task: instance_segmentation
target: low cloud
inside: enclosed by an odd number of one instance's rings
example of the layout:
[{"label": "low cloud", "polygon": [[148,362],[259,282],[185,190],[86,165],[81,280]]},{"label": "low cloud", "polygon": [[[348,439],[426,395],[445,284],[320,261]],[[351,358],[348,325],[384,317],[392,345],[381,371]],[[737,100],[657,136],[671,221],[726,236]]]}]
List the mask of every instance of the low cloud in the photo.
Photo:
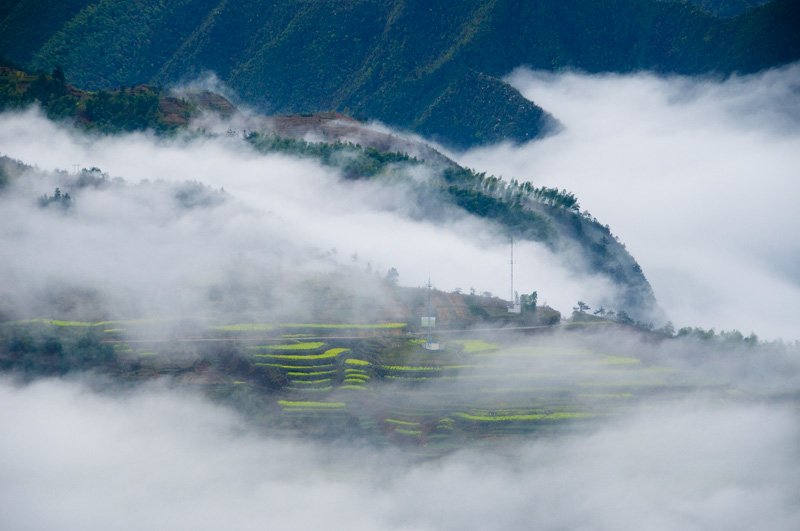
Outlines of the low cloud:
[{"label": "low cloud", "polygon": [[566,126],[560,134],[518,147],[508,145],[475,150],[457,157],[461,163],[479,170],[569,190],[578,196],[582,206],[611,228],[641,265],[661,305],[676,325],[754,332],[771,338],[797,339],[794,304],[800,294],[800,282],[795,265],[800,254],[794,212],[800,193],[795,171],[800,165],[800,65],[794,65],[752,76],[735,76],[725,80],[656,76],[651,74],[621,75],[552,74],[519,69],[508,78],[525,95],[553,113]]},{"label": "low cloud", "polygon": [[[262,529],[266,527],[392,530],[519,529],[797,529],[800,468],[796,360],[774,350],[682,340],[655,346],[627,335],[597,337],[567,332],[521,346],[588,348],[599,355],[641,357],[643,365],[669,362],[683,380],[656,399],[634,398],[629,405],[557,433],[476,443],[432,461],[417,459],[402,450],[353,439],[309,440],[263,426],[166,380],[123,390],[96,378],[40,380],[25,386],[0,378],[0,493],[0,527],[11,529]],[[94,138],[59,128],[32,112],[0,115],[0,141],[5,155],[39,166],[0,195],[0,296],[24,305],[29,296],[67,285],[83,287],[87,301],[96,295],[105,308],[139,314],[199,311],[210,284],[238,286],[242,297],[259,298],[272,283],[292,285],[286,271],[325,271],[339,266],[398,268],[403,285],[422,285],[430,274],[439,287],[507,293],[507,242],[483,222],[450,213],[436,222],[422,220],[403,187],[342,181],[336,171],[306,160],[255,154],[236,137],[157,139],[146,134]],[[590,211],[628,243],[676,324],[742,328],[766,334],[789,330],[788,306],[797,287],[789,205],[796,197],[788,166],[797,162],[797,123],[776,102],[789,91],[792,68],[755,77],[700,82],[650,77],[514,74],[514,82],[568,126],[564,133],[520,148],[503,147],[463,154],[462,161],[481,170],[574,191]],[[520,243],[516,251],[520,292],[539,291],[539,297],[566,312],[577,299],[599,299],[607,287],[597,278],[572,276],[556,257],[535,243]],[[476,380],[499,375],[519,394],[557,366],[533,357],[512,357],[508,364],[444,386],[464,386],[452,399],[476,404]],[[38,208],[37,197],[75,182],[74,165],[100,168],[110,175],[104,186],[75,188],[73,209]],[[415,387],[414,401],[432,400],[443,389],[435,384]],[[590,363],[587,379],[618,368]],[[770,209],[761,187],[774,189]],[[382,400],[399,388],[380,387]],[[30,309],[37,317],[48,308]]]},{"label": "low cloud", "polygon": [[337,441],[323,444],[270,435],[250,429],[232,412],[177,390],[153,385],[120,394],[93,392],[84,383],[48,380],[19,388],[7,380],[0,383],[0,416],[6,435],[0,439],[0,522],[8,529],[197,529],[285,527],[295,529],[521,529],[751,529],[762,526],[779,531],[796,529],[800,523],[796,508],[800,499],[797,412],[791,408],[752,404],[724,405],[699,399],[633,409],[628,415],[585,432],[525,441],[509,441],[488,449],[463,450],[433,462],[413,460],[396,451]]},{"label": "low cloud", "polygon": [[[431,204],[421,206],[414,186],[430,177],[413,168],[406,182],[345,181],[337,171],[311,160],[256,153],[237,135],[162,139],[143,133],[109,137],[84,135],[46,121],[36,109],[23,113],[6,113],[0,119],[0,141],[5,155],[39,168],[17,180],[2,196],[0,268],[7,283],[1,287],[24,301],[31,292],[45,292],[58,285],[97,290],[126,317],[138,313],[165,315],[202,309],[202,289],[230,273],[235,264],[249,263],[252,270],[329,271],[332,263],[385,274],[392,266],[399,271],[401,285],[422,286],[430,276],[437,288],[448,291],[458,288],[510,297],[507,241],[498,229],[443,203],[435,205],[436,216],[429,216]],[[576,274],[541,244],[521,241],[516,250],[515,288],[521,293],[539,292],[539,300],[567,312],[580,297],[605,295],[611,288],[604,278]],[[36,198],[57,188],[72,192],[74,207],[66,214],[36,207]],[[97,167],[108,175],[108,186],[76,188],[77,169]],[[211,203],[185,208],[175,200],[187,185],[217,198]]]}]

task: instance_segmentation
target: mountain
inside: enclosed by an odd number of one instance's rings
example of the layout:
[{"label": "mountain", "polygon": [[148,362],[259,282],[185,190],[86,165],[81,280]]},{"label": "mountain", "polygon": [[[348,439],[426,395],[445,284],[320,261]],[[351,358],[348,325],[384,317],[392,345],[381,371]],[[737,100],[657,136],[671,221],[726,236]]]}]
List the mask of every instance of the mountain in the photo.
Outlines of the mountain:
[{"label": "mountain", "polygon": [[[247,133],[229,129],[226,134],[238,137],[261,153],[277,153],[314,160],[338,170],[348,180],[378,180],[403,187],[413,199],[416,217],[443,224],[455,214],[480,218],[505,237],[542,243],[552,252],[562,257],[566,267],[579,274],[587,272],[605,277],[616,288],[616,297],[602,302],[642,322],[662,323],[665,318],[639,265],[608,228],[581,210],[577,197],[567,191],[501,179],[462,167],[422,142],[404,139],[372,128],[368,125],[335,113],[267,117],[249,116],[246,120]],[[60,68],[49,74],[35,75],[3,67],[0,71],[0,108],[20,108],[37,100],[52,119],[69,120],[87,131],[109,133],[149,130],[168,135],[181,133],[206,134],[190,120],[207,111],[223,121],[237,113],[237,109],[222,96],[206,91],[173,92],[155,87],[139,86],[108,92],[89,93],[68,85]],[[422,168],[434,177],[420,183],[413,175]],[[83,185],[64,182],[60,186],[66,193]],[[9,179],[4,173],[0,177],[0,185]]]},{"label": "mountain", "polygon": [[730,17],[738,15],[756,7],[763,5],[771,0],[691,0],[705,11],[719,16]]},{"label": "mountain", "polygon": [[556,120],[501,79],[512,69],[521,65],[548,70],[571,68],[593,72],[650,70],[682,74],[752,72],[800,59],[800,1],[776,0],[732,18],[717,18],[694,4],[655,0],[614,0],[600,3],[588,0],[522,2],[511,0],[484,2],[402,1],[398,0],[324,1],[186,0],[167,2],[148,0],[132,3],[119,0],[59,2],[15,0],[0,8],[0,54],[8,60],[48,71],[60,63],[77,86],[94,91],[141,84],[175,84],[212,71],[248,104],[270,113],[338,111],[348,115],[381,120],[460,148],[504,140],[524,141],[546,134],[558,125]]}]

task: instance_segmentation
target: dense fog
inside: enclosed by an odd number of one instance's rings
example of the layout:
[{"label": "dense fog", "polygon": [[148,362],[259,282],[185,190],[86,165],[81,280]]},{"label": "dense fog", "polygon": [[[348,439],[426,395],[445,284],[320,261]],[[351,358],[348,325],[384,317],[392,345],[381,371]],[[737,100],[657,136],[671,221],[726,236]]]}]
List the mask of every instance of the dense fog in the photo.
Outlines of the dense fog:
[{"label": "dense fog", "polygon": [[620,75],[551,74],[518,69],[508,79],[525,95],[553,113],[563,123],[563,131],[547,139],[518,147],[504,146],[476,150],[458,157],[459,162],[475,168],[575,192],[584,208],[610,227],[642,266],[658,300],[677,327],[692,326],[756,333],[766,338],[800,339],[794,304],[800,293],[797,264],[800,251],[794,208],[800,196],[797,172],[800,162],[800,64],[748,76],[733,76],[725,80],[656,76],[652,74]]},{"label": "dense fog", "polygon": [[[10,376],[0,379],[0,527],[7,529],[365,529],[412,530],[513,529],[794,530],[800,528],[800,425],[796,403],[800,371],[791,349],[680,340],[660,346],[625,335],[605,338],[609,354],[641,357],[644,364],[668,364],[679,392],[658,394],[561,433],[481,441],[426,461],[404,446],[379,446],[357,438],[304,438],[250,423],[247,417],[167,379],[121,389],[108,380],[83,374],[22,384]],[[211,286],[236,299],[231,307],[256,319],[271,305],[303,311],[292,290],[317,273],[398,269],[400,284],[418,286],[432,279],[438,288],[508,293],[508,244],[495,228],[446,206],[435,222],[418,214],[412,183],[431,178],[423,171],[400,183],[345,182],[337,171],[308,160],[254,153],[238,136],[156,138],[146,133],[111,137],[85,135],[49,122],[36,109],[0,115],[0,152],[34,167],[0,192],[0,309],[6,318],[56,318],[58,312],[119,318],[202,316],[217,309]],[[514,72],[510,81],[564,123],[560,134],[523,146],[497,146],[455,155],[461,163],[489,173],[569,190],[629,248],[651,283],[674,325],[712,327],[792,340],[798,337],[794,306],[800,287],[795,265],[800,251],[793,215],[800,161],[800,107],[797,82],[800,66],[727,80]],[[593,306],[612,289],[603,279],[573,273],[560,258],[536,243],[521,243],[517,250],[519,292],[538,291],[540,300],[567,314],[579,298]],[[487,365],[486,371],[515,375],[516,392],[530,384],[525,377],[558,370],[520,356],[511,365]],[[37,201],[57,188],[70,193],[74,205],[65,211]],[[541,348],[581,348],[579,336],[543,338]],[[466,401],[478,391],[467,378],[457,384]],[[420,386],[418,400],[434,400],[441,388]],[[65,308],[63,297],[86,304]],[[354,287],[373,289],[354,275]],[[76,184],[84,173],[98,182]]]}]

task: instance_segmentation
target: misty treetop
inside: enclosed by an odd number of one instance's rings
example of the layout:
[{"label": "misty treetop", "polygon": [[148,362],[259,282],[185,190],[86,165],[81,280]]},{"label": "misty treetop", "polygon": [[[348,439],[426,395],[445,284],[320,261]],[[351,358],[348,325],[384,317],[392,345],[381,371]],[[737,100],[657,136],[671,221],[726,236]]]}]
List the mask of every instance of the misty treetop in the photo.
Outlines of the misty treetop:
[{"label": "misty treetop", "polygon": [[158,87],[140,86],[107,91],[89,92],[80,90],[66,83],[64,72],[60,67],[56,67],[51,74],[40,73],[32,74],[6,67],[0,67],[0,110],[19,109],[38,103],[51,120],[68,120],[90,131],[110,133],[151,130],[163,133],[174,131],[179,127],[187,124],[190,117],[197,114],[198,108],[194,103],[170,95]]},{"label": "misty treetop", "polygon": [[62,194],[60,189],[56,188],[52,196],[44,195],[39,198],[38,203],[40,207],[45,208],[53,205],[64,210],[71,208],[72,204],[72,200],[69,193]]}]

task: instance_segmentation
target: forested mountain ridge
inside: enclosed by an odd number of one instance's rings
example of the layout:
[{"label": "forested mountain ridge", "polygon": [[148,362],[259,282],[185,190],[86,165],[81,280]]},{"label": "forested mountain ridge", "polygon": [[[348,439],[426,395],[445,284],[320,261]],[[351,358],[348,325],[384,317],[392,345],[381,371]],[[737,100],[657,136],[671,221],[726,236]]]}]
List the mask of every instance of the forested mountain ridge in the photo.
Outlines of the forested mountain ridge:
[{"label": "forested mountain ridge", "polygon": [[[462,167],[427,145],[387,134],[339,115],[250,116],[247,133],[228,129],[226,135],[241,138],[256,151],[310,159],[337,169],[347,180],[374,179],[400,183],[414,191],[416,216],[439,223],[450,215],[468,215],[482,218],[500,233],[516,239],[540,242],[557,254],[573,257],[565,265],[576,272],[590,272],[607,278],[617,289],[616,299],[604,302],[643,322],[660,323],[664,317],[655,300],[652,289],[636,261],[609,230],[581,208],[577,198],[565,190],[535,186],[531,183],[506,180]],[[156,87],[140,86],[112,91],[86,92],[68,85],[59,67],[51,74],[31,74],[8,68],[0,68],[0,110],[22,108],[36,101],[52,119],[69,121],[90,132],[113,133],[150,130],[160,134],[215,134],[190,120],[207,111],[223,120],[239,111],[221,95],[205,91],[174,92]],[[423,165],[434,177],[425,183],[416,182],[410,174]],[[0,168],[0,188],[9,178]],[[61,185],[65,193],[75,192],[67,182]],[[322,141],[304,140],[315,136],[326,139]]]},{"label": "forested mountain ridge", "polygon": [[251,0],[183,0],[169,3],[153,0],[137,2],[76,0],[58,3],[17,0],[0,9],[0,54],[11,60],[48,71],[60,63],[76,85],[93,91],[143,83],[172,84],[212,70],[246,101],[267,112],[310,112],[336,110],[349,115],[378,119],[460,147],[508,139],[523,141],[548,133],[555,121],[500,78],[519,65],[548,70],[574,68],[591,72],[651,70],[681,74],[751,72],[790,62],[800,57],[800,1],[776,0],[732,18],[717,18],[694,4],[648,0],[616,0],[600,3],[587,0],[523,2],[504,0],[459,3],[382,0],[300,2],[295,0],[267,3]]}]

